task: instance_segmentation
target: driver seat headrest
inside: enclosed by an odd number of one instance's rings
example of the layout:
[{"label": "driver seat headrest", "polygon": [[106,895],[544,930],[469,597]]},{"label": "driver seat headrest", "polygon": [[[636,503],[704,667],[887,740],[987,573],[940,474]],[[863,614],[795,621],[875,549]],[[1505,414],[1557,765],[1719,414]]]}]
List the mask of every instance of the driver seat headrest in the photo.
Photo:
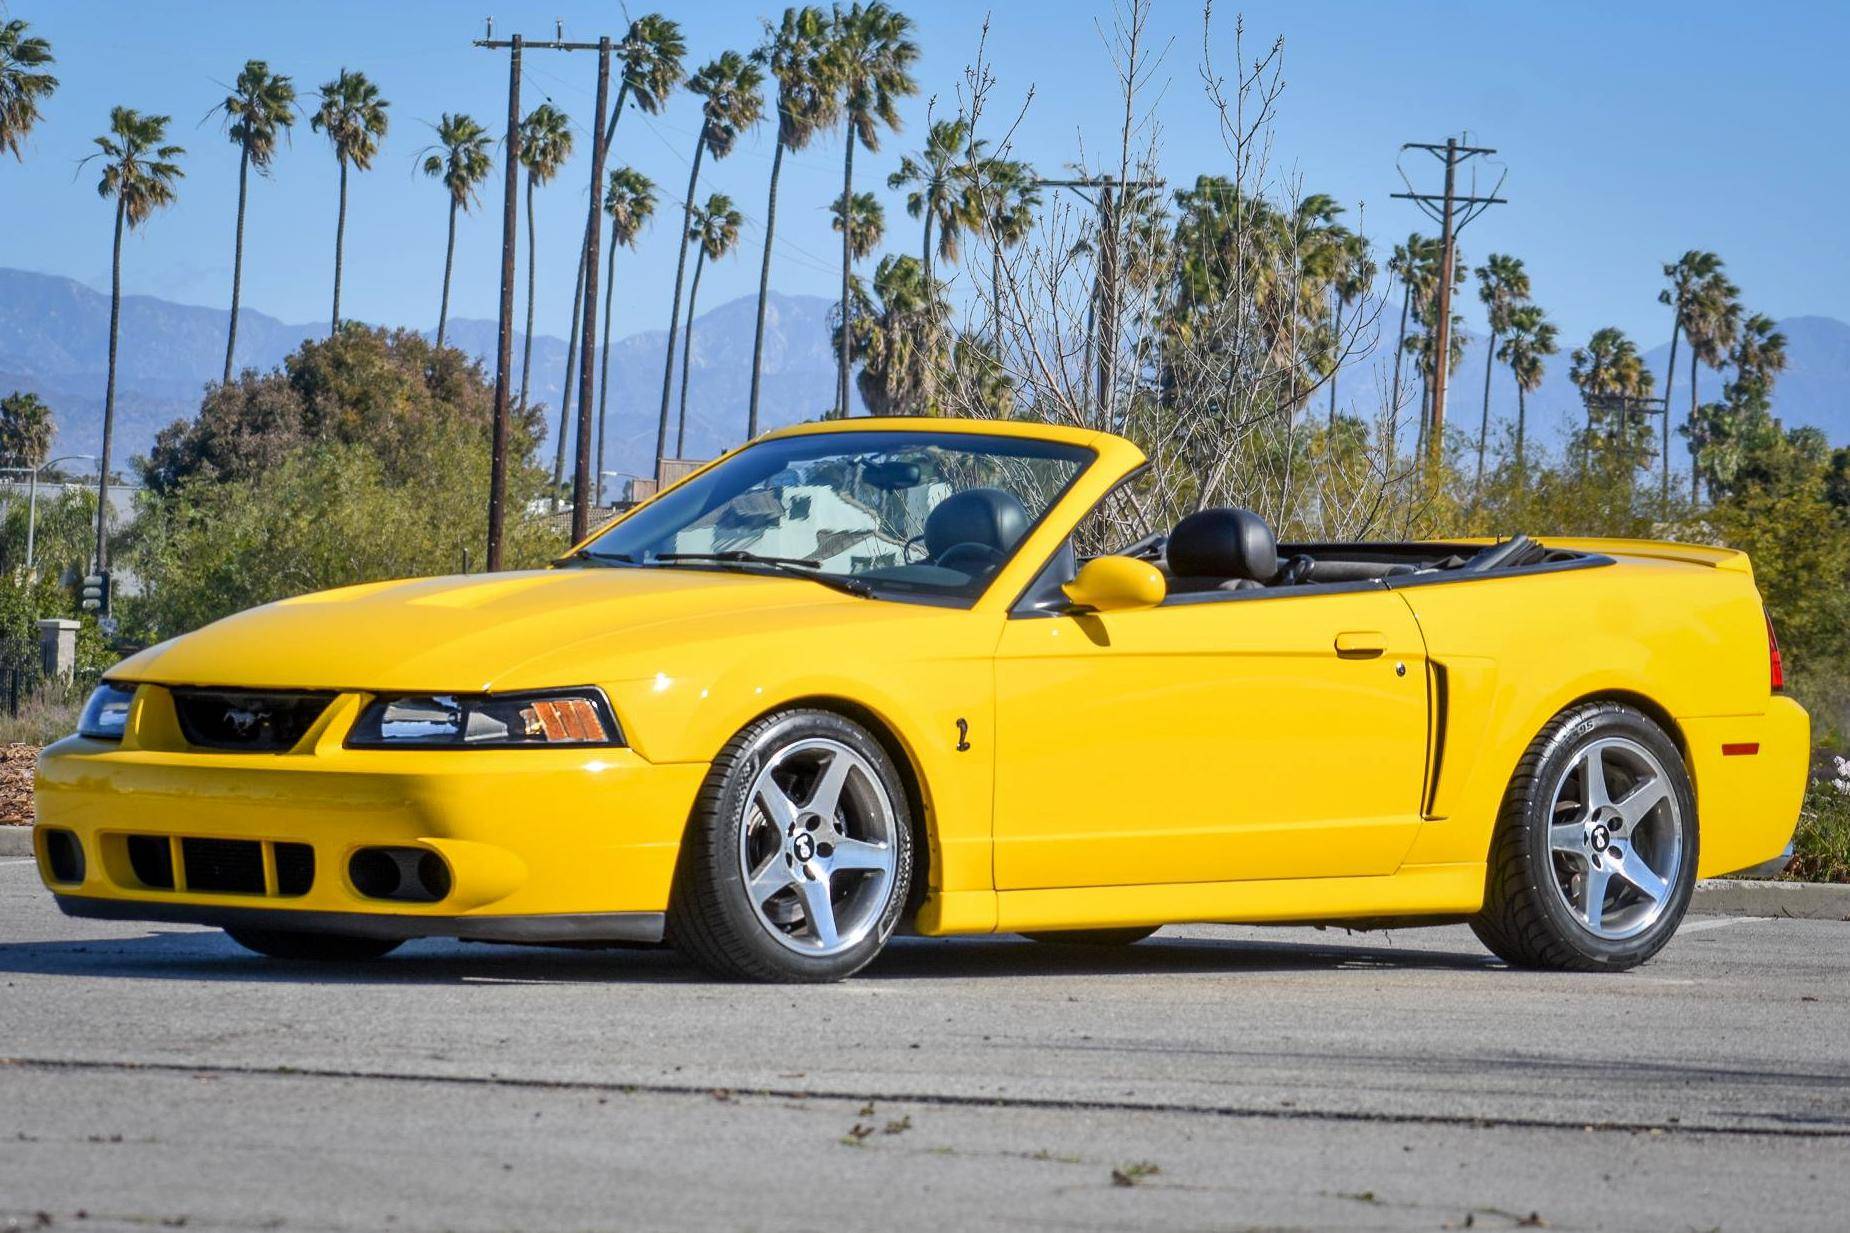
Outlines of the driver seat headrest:
[{"label": "driver seat headrest", "polygon": [[973,488],[952,495],[938,504],[927,517],[924,528],[925,547],[933,558],[941,557],[947,550],[960,544],[974,543],[1006,554],[1026,532],[1031,520],[1021,501],[1009,492],[995,488]]},{"label": "driver seat headrest", "polygon": [[1275,535],[1264,519],[1251,511],[1232,508],[1210,508],[1188,515],[1177,524],[1166,543],[1167,562],[1172,575],[1269,583],[1279,571]]}]

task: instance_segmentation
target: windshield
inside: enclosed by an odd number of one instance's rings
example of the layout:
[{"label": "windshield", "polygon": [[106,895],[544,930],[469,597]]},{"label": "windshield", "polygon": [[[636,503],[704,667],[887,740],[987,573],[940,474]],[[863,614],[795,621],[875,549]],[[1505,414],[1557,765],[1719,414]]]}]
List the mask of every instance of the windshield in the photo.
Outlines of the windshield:
[{"label": "windshield", "polygon": [[752,446],[641,508],[588,545],[581,558],[611,565],[741,569],[781,567],[787,572],[853,579],[875,593],[956,599],[977,597],[1046,511],[1095,455],[1087,448],[1044,441],[970,433],[853,431],[779,437]]}]

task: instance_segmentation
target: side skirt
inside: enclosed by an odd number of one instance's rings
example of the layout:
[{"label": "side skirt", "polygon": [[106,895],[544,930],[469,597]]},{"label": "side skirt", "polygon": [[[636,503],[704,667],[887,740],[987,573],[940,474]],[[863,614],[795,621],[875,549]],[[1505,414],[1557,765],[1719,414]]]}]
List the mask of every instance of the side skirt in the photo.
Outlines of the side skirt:
[{"label": "side skirt", "polygon": [[665,933],[665,915],[639,912],[512,916],[439,916],[336,912],[106,899],[60,894],[54,896],[60,909],[70,917],[197,924],[207,926],[324,933],[360,937],[395,939],[450,937],[473,941],[523,943],[572,942],[661,942]]}]

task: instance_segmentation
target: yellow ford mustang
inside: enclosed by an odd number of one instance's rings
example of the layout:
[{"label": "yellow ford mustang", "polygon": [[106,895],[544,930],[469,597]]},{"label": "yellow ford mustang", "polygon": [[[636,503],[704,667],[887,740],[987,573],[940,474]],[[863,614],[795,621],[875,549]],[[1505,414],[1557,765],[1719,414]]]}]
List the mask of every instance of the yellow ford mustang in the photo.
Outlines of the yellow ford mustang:
[{"label": "yellow ford mustang", "polygon": [[1092,945],[1131,942],[1170,922],[1469,922],[1510,963],[1566,969],[1626,968],[1663,947],[1686,909],[1694,880],[1773,858],[1791,835],[1807,770],[1808,716],[1781,692],[1781,664],[1745,556],[1722,549],[1619,540],[1285,545],[1250,511],[1206,509],[1130,544],[1100,545],[1115,521],[1095,516],[1144,463],[1136,447],[1109,434],[1014,423],[878,420],[789,428],[726,456],[605,528],[549,570],[368,584],[261,606],[130,657],[107,674],[73,735],[41,755],[36,850],[43,879],[71,915],[216,924],[247,947],[277,957],[369,959],[410,938],[673,943],[719,974],[774,980],[837,980],[868,963],[903,919],[923,935],[1011,932]]}]

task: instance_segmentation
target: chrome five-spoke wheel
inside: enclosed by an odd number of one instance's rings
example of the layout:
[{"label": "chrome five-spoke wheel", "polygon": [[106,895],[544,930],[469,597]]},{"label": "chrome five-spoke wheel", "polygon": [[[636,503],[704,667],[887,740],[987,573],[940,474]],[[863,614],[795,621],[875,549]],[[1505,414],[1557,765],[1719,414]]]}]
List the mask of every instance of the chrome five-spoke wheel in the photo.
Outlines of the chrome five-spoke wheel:
[{"label": "chrome five-spoke wheel", "polygon": [[1555,887],[1572,913],[1587,930],[1605,940],[1625,940],[1646,931],[1661,918],[1682,867],[1683,829],[1679,803],[1662,761],[1636,740],[1613,735],[1587,743],[1556,779],[1550,813],[1549,846],[1553,855]]},{"label": "chrome five-spoke wheel", "polygon": [[679,861],[668,921],[671,941],[702,965],[721,975],[771,981],[841,980],[869,962],[886,943],[905,908],[913,872],[912,799],[892,754],[867,728],[836,712],[803,708],[770,714],[743,729],[716,756],[700,792]]},{"label": "chrome five-spoke wheel", "polygon": [[777,942],[804,955],[833,956],[865,940],[887,905],[896,868],[895,811],[885,784],[868,759],[837,739],[811,738],[785,745],[766,761],[751,786],[747,815],[739,836],[739,862],[757,920]]}]

